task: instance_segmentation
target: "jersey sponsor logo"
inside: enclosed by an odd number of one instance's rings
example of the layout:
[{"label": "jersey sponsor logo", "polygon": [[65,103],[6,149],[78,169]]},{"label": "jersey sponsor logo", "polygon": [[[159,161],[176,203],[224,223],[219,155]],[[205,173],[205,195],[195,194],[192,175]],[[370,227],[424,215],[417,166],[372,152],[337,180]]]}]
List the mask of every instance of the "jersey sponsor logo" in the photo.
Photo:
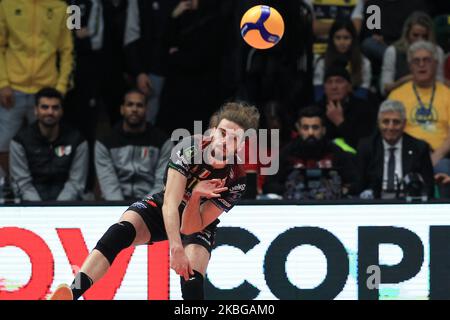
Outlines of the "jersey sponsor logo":
[{"label": "jersey sponsor logo", "polygon": [[70,155],[72,151],[72,146],[70,145],[66,146],[61,146],[55,147],[54,151],[56,156],[61,157],[62,157],[66,155]]},{"label": "jersey sponsor logo", "polygon": [[221,198],[218,198],[217,200],[227,207],[231,207],[232,205],[228,202],[225,200]]},{"label": "jersey sponsor logo", "polygon": [[238,184],[229,189],[230,193],[235,193],[239,191],[245,191],[246,187],[246,184]]},{"label": "jersey sponsor logo", "polygon": [[211,246],[211,242],[207,239],[201,235],[197,235],[197,238],[199,238],[205,242],[210,246]]},{"label": "jersey sponsor logo", "polygon": [[146,209],[148,208],[145,203],[141,202],[137,202],[133,203],[130,207],[140,209]]}]

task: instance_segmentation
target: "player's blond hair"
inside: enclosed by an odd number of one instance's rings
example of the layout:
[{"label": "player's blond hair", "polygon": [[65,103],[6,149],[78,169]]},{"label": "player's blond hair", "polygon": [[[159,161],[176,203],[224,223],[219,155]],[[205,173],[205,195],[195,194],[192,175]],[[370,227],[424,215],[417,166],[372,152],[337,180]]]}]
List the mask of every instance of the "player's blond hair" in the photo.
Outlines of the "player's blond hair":
[{"label": "player's blond hair", "polygon": [[257,108],[244,102],[226,102],[217,113],[215,121],[218,125],[222,119],[225,119],[233,122],[240,126],[244,131],[251,129],[258,129],[259,124],[260,114]]}]

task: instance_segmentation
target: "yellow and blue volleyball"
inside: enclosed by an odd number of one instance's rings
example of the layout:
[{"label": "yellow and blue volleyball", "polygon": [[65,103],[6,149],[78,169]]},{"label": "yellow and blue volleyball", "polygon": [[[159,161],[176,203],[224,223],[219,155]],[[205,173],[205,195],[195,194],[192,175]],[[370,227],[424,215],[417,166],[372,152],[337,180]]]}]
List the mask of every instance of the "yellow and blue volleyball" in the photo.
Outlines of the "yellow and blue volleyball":
[{"label": "yellow and blue volleyball", "polygon": [[259,5],[251,8],[243,15],[240,26],[241,30],[241,35],[247,44],[258,49],[267,49],[272,47],[280,41],[284,32],[284,22],[282,17],[276,9],[265,5]]}]

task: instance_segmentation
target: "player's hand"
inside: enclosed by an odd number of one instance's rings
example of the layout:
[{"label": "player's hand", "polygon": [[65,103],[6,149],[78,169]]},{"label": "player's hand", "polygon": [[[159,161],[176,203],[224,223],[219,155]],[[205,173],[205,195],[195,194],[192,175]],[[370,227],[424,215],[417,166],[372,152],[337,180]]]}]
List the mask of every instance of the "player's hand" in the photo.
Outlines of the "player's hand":
[{"label": "player's hand", "polygon": [[341,125],[344,121],[344,115],[343,108],[340,102],[339,101],[337,102],[329,101],[327,105],[327,110],[326,114],[328,118],[331,122],[337,126]]},{"label": "player's hand", "polygon": [[436,183],[445,185],[450,183],[450,176],[444,173],[436,173],[434,177]]},{"label": "player's hand", "polygon": [[223,192],[229,189],[228,188],[224,186],[224,181],[220,179],[213,179],[209,180],[205,180],[201,181],[194,187],[193,191],[193,195],[210,199],[211,198],[216,198],[220,197],[222,192]]},{"label": "player's hand", "polygon": [[177,274],[181,276],[187,281],[189,280],[190,276],[194,275],[194,273],[190,265],[190,263],[183,247],[175,247],[177,248],[172,248],[170,253],[170,266]]},{"label": "player's hand", "polygon": [[152,93],[153,89],[151,81],[148,75],[144,73],[142,73],[138,75],[137,80],[137,86],[139,90],[147,96],[148,96]]},{"label": "player's hand", "polygon": [[8,86],[1,89],[0,90],[0,105],[7,109],[9,109],[13,108],[15,103],[14,100],[14,93],[11,87]]}]

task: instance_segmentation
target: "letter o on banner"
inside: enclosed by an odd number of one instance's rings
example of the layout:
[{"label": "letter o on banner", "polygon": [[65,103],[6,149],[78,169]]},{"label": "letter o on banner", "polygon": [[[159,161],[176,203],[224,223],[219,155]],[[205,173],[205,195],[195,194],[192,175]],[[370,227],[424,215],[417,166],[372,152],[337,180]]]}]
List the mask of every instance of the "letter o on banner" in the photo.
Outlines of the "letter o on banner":
[{"label": "letter o on banner", "polygon": [[33,300],[44,299],[53,281],[54,271],[54,260],[51,251],[43,239],[36,234],[28,230],[15,227],[5,227],[0,229],[0,248],[8,246],[16,247],[21,249],[29,256],[32,266],[31,276],[29,282],[18,290],[12,292],[0,289],[0,300]]}]

